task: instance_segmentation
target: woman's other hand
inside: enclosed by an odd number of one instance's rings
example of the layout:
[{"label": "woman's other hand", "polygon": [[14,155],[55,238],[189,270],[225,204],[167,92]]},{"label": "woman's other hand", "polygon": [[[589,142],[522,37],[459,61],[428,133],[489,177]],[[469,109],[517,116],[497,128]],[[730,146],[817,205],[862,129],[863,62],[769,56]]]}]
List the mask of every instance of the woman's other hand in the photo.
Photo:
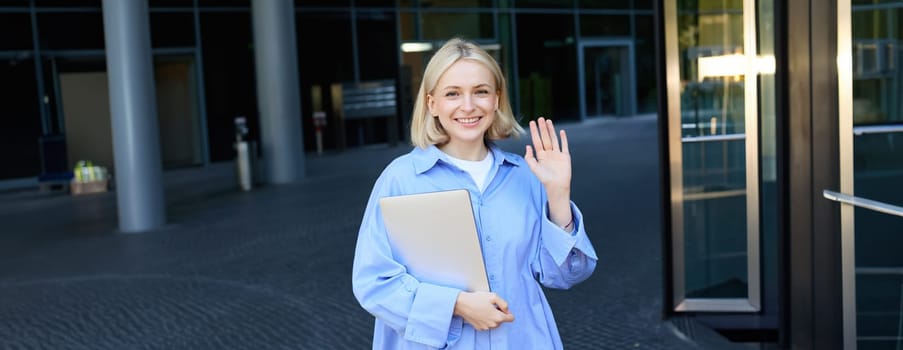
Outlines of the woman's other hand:
[{"label": "woman's other hand", "polygon": [[458,296],[454,310],[454,314],[463,318],[465,322],[470,323],[476,330],[483,331],[493,329],[498,327],[505,322],[513,322],[514,318],[513,314],[509,312],[507,302],[496,294],[489,292],[461,292]]}]

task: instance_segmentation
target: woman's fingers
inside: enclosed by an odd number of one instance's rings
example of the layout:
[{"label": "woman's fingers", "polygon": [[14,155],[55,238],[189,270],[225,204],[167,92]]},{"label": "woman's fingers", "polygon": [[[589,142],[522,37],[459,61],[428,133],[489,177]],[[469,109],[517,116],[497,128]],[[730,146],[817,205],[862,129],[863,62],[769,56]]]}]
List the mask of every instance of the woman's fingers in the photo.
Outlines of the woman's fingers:
[{"label": "woman's fingers", "polygon": [[507,314],[508,312],[508,303],[503,299],[497,295],[498,294],[493,293],[493,297],[491,301],[491,302],[497,306],[499,310]]},{"label": "woman's fingers", "polygon": [[485,330],[497,328],[506,322],[510,322],[514,321],[514,316],[508,309],[508,303],[502,298],[495,293],[479,292],[463,292],[459,294],[455,307],[455,314],[462,317],[477,330]]},{"label": "woman's fingers", "polygon": [[538,152],[543,149],[542,148],[542,143],[540,135],[538,129],[536,121],[530,121],[529,125],[532,139],[533,145],[537,152]]},{"label": "woman's fingers", "polygon": [[[540,117],[539,119],[530,121],[530,136],[533,140],[533,147],[536,151],[538,157],[539,153],[545,151],[559,151],[559,146],[558,133],[555,132],[555,125],[551,119]],[[564,146],[560,147],[563,151]]]},{"label": "woman's fingers", "polygon": [[535,162],[535,159],[533,150],[531,146],[530,145],[526,145],[526,149],[524,158],[530,166],[532,169],[533,164],[530,162]]},{"label": "woman's fingers", "polygon": [[[562,136],[560,141],[552,120],[541,117],[534,121],[530,121],[529,125],[533,146],[535,150],[537,159],[539,159],[542,152],[549,151],[559,151],[566,152],[566,137]],[[563,130],[561,130],[561,135],[563,135]],[[561,141],[561,145],[559,148],[559,143]]]},{"label": "woman's fingers", "polygon": [[551,142],[551,149],[554,151],[559,151],[558,140],[552,120],[549,119],[545,121],[548,123],[547,127],[548,137]]},{"label": "woman's fingers", "polygon": [[569,150],[567,137],[565,132],[562,128],[562,130],[560,130],[561,146],[561,151],[564,153],[569,154]]},{"label": "woman's fingers", "polygon": [[540,148],[544,151],[552,150],[551,139],[549,133],[547,119],[540,117],[537,122],[540,136],[542,143]]}]

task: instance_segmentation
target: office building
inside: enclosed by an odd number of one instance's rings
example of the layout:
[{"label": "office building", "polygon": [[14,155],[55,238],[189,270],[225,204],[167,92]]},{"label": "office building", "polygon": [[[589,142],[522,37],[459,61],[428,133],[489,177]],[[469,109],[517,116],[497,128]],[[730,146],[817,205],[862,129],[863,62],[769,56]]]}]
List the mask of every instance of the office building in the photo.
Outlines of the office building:
[{"label": "office building", "polygon": [[[663,318],[705,326],[732,340],[793,349],[899,349],[903,344],[903,240],[903,60],[903,2],[880,0],[768,0],[622,1],[600,0],[303,0],[278,2],[258,0],[148,0],[146,9],[132,3],[117,9],[134,19],[146,16],[146,30],[113,21],[111,0],[3,0],[0,4],[0,67],[2,108],[0,189],[32,186],[72,169],[77,160],[88,159],[116,170],[114,139],[137,129],[111,123],[111,86],[136,82],[113,77],[112,68],[131,52],[126,41],[112,46],[105,25],[147,39],[153,79],[151,86],[156,130],[137,128],[158,137],[143,146],[159,148],[159,154],[145,150],[165,170],[233,160],[237,117],[246,118],[248,139],[260,142],[263,160],[291,153],[338,152],[348,148],[402,141],[421,73],[432,52],[447,38],[457,35],[478,42],[498,59],[508,77],[515,113],[526,121],[540,115],[570,121],[659,113],[662,209],[663,227]],[[293,111],[283,120],[267,108],[271,81],[298,93],[271,104]],[[380,97],[380,109],[350,110],[355,90]],[[303,175],[303,157],[288,169],[272,182],[289,181]],[[274,145],[272,135],[279,130],[289,132]],[[297,64],[270,64],[269,58],[283,59]],[[121,204],[143,196],[133,195],[119,198]],[[158,199],[146,212],[160,212]],[[294,44],[293,55],[278,51]]]}]

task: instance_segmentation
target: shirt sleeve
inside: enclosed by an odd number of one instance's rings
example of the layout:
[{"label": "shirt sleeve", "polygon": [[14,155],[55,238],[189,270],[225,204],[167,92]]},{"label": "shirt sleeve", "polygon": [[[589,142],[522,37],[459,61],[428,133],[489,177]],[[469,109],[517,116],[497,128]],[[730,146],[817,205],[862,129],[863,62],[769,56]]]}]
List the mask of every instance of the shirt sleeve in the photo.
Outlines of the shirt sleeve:
[{"label": "shirt sleeve", "polygon": [[541,217],[539,247],[535,260],[532,265],[534,273],[543,285],[550,288],[567,289],[586,279],[593,273],[598,259],[595,251],[585,231],[582,214],[575,204],[571,201],[571,209],[575,227],[570,234],[551,221],[548,217],[548,205],[543,205],[543,212]]},{"label": "shirt sleeve", "polygon": [[413,276],[407,273],[406,268],[394,259],[386,233],[378,203],[380,198],[392,194],[392,186],[385,173],[377,181],[366,208],[359,232],[352,271],[352,281],[354,295],[363,308],[403,336],[405,340],[419,343],[438,348],[443,348],[456,342],[460,336],[464,321],[459,317],[454,317],[453,312],[457,297],[461,290],[427,283],[421,283]]}]

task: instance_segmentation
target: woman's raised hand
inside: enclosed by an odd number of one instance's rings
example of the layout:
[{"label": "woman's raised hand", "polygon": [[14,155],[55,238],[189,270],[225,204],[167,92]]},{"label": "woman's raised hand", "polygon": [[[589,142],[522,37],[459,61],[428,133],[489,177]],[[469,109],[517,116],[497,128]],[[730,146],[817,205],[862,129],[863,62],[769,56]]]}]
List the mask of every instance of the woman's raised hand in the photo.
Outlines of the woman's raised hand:
[{"label": "woman's raised hand", "polygon": [[558,138],[552,121],[541,117],[536,121],[531,121],[529,125],[533,146],[527,145],[524,158],[532,171],[550,192],[560,190],[569,191],[571,182],[571,159],[568,148],[568,143],[565,131],[560,130],[560,148]]}]

